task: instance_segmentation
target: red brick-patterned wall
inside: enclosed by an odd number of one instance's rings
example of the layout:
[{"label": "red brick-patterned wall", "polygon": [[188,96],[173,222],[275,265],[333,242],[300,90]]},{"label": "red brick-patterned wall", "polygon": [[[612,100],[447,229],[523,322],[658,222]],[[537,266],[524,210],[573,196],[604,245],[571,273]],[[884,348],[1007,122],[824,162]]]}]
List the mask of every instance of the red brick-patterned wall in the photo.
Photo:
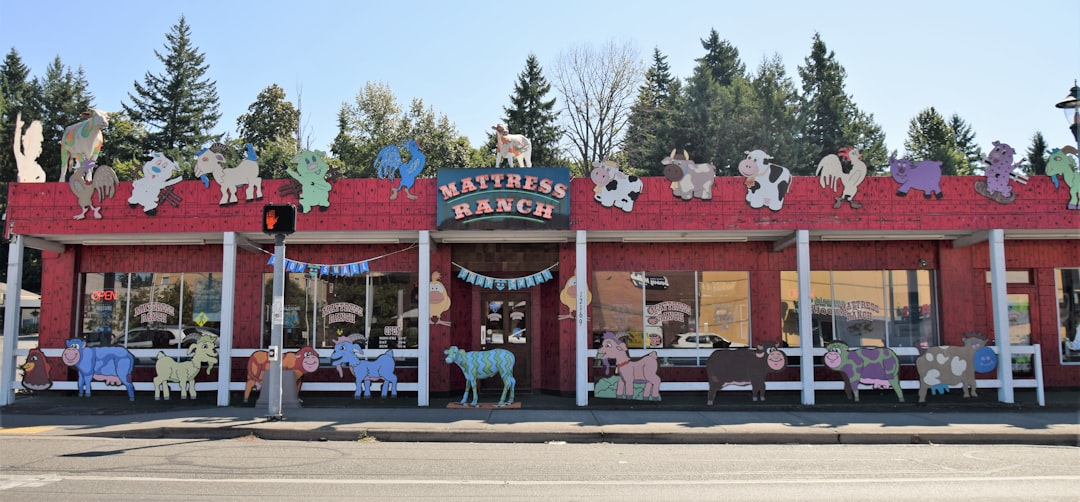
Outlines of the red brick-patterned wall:
[{"label": "red brick-patterned wall", "polygon": [[[1047,177],[1032,177],[1028,184],[1013,186],[1017,199],[1011,204],[999,204],[974,192],[975,177],[945,177],[941,184],[945,198],[927,201],[918,190],[902,198],[895,195],[897,184],[889,177],[868,177],[855,197],[864,204],[862,209],[832,208],[835,193],[821,187],[816,177],[795,177],[781,212],[748,208],[742,177],[717,177],[712,201],[674,199],[665,178],[643,178],[644,190],[631,213],[601,206],[592,200],[594,186],[589,178],[571,181],[571,229],[594,231],[674,230],[762,231],[824,230],[907,231],[926,233],[985,230],[990,228],[1080,230],[1080,211],[1066,211],[1067,192],[1055,190]],[[79,211],[66,183],[10,184],[7,229],[9,233],[43,237],[113,234],[259,232],[262,204],[289,201],[275,194],[287,180],[265,180],[265,201],[219,207],[220,190],[189,180],[173,186],[183,200],[178,208],[163,204],[153,218],[126,204],[132,185],[123,182],[114,198],[103,201],[102,219],[72,220]],[[913,269],[923,257],[938,273],[943,343],[958,343],[963,332],[993,332],[984,272],[990,268],[987,243],[954,249],[951,242],[894,242],[812,242],[810,256],[813,270]],[[796,269],[796,248],[772,251],[772,242],[688,243],[658,245],[593,242],[589,246],[589,270],[746,270],[750,272],[753,335],[756,341],[780,337],[779,271]],[[62,254],[43,252],[44,269],[41,329],[43,346],[57,346],[74,333],[78,277],[81,272],[131,270],[187,272],[221,271],[221,245],[201,246],[71,246]],[[372,178],[335,181],[328,210],[297,215],[300,232],[435,230],[437,190],[434,179],[418,179],[413,190],[420,200],[388,200],[392,182]],[[1075,385],[1080,379],[1080,365],[1058,365],[1054,267],[1080,267],[1080,250],[1074,241],[1006,241],[1005,250],[1007,269],[1033,271],[1033,283],[1027,289],[1038,309],[1033,314],[1035,340],[1043,345],[1045,375],[1048,385]],[[442,363],[442,349],[452,344],[467,346],[473,308],[469,287],[455,287],[449,244],[432,246],[432,270],[439,271],[456,307],[446,317],[454,326],[433,326],[431,338],[431,391],[461,388],[460,372]],[[239,250],[234,331],[237,346],[259,346],[262,274],[269,272],[266,254]],[[559,334],[540,338],[539,354],[552,371],[543,372],[535,388],[573,391],[574,321],[544,316],[540,327]],[[351,262],[400,249],[408,245],[326,245],[288,245],[288,257],[302,261],[324,263]],[[557,294],[574,271],[574,243],[560,246],[557,280],[542,287],[543,311],[565,313]],[[416,271],[417,253],[409,250],[373,264],[373,270]]]}]

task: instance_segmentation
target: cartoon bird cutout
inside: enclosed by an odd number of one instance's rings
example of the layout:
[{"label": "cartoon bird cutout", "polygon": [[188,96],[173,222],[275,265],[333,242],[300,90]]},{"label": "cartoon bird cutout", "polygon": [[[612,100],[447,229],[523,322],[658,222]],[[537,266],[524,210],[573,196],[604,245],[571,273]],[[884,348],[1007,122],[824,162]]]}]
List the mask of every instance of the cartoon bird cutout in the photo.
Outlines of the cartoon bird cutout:
[{"label": "cartoon bird cutout", "polygon": [[[565,284],[560,294],[560,301],[569,308],[569,313],[565,315],[558,315],[559,320],[575,318],[577,299],[577,282],[576,275],[570,277]],[[586,291],[586,305],[591,304],[592,296],[590,291]]]},{"label": "cartoon bird cutout", "polygon": [[380,179],[393,179],[396,172],[400,172],[401,181],[397,187],[392,189],[389,199],[396,200],[399,190],[403,189],[410,200],[415,200],[419,198],[408,190],[413,186],[417,178],[423,170],[426,162],[426,156],[420,151],[418,143],[411,139],[406,141],[404,147],[408,150],[410,157],[409,162],[403,162],[397,145],[389,145],[384,147],[378,152],[374,164]]},{"label": "cartoon bird cutout", "polygon": [[[77,198],[81,213],[72,217],[76,220],[84,219],[88,211],[92,211],[94,219],[101,219],[100,210],[105,198],[113,198],[116,188],[120,183],[115,171],[109,166],[98,166],[91,159],[77,164],[75,172],[68,181],[71,191]],[[95,207],[92,202],[95,194],[99,205]]]},{"label": "cartoon bird cutout", "polygon": [[437,271],[432,273],[430,284],[430,303],[429,312],[431,324],[450,326],[450,322],[441,319],[441,315],[449,310],[451,305],[451,300],[444,285],[440,282],[441,274]]},{"label": "cartoon bird cutout", "polygon": [[35,347],[29,350],[26,360],[19,368],[22,373],[22,384],[24,388],[39,391],[47,390],[51,387],[53,383],[49,375],[49,368],[46,356],[40,349]]}]

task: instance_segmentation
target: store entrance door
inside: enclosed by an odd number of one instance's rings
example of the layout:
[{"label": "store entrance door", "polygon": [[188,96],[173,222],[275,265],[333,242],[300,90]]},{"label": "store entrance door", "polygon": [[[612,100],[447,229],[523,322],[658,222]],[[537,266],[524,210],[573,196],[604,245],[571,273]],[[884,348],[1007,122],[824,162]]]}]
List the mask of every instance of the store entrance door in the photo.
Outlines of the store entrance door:
[{"label": "store entrance door", "polygon": [[[504,292],[483,292],[480,296],[480,324],[482,331],[480,338],[480,350],[488,350],[500,348],[510,351],[515,357],[514,374],[517,392],[531,389],[531,340],[536,333],[530,328],[531,322],[529,304],[530,295],[526,293]],[[496,390],[501,392],[503,383],[499,377],[495,376],[481,381],[481,390]]]}]

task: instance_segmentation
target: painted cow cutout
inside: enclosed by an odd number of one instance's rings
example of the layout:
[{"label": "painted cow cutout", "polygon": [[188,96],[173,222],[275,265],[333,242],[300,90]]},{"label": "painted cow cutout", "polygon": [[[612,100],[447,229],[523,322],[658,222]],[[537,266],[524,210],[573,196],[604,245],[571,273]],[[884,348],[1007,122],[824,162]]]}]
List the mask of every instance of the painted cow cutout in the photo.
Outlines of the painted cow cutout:
[{"label": "painted cow cutout", "polygon": [[745,182],[747,190],[746,201],[753,208],[766,207],[774,212],[782,209],[784,200],[792,182],[792,175],[787,168],[768,162],[773,158],[761,150],[745,151],[747,157],[738,164],[738,171],[746,178]]},{"label": "painted cow cutout", "polygon": [[[282,371],[294,371],[298,396],[301,389],[303,376],[318,370],[320,363],[318,352],[311,347],[304,347],[294,352],[287,352],[282,355]],[[243,402],[247,403],[252,390],[261,391],[264,377],[270,366],[269,352],[265,350],[259,350],[252,353],[247,362],[247,379],[243,396]]]},{"label": "painted cow cutout", "polygon": [[871,385],[876,389],[884,389],[893,388],[900,402],[905,402],[899,380],[900,361],[892,350],[884,347],[867,347],[849,348],[847,344],[841,341],[835,341],[826,345],[824,359],[825,366],[842,374],[844,379],[844,389],[848,399],[854,398],[854,402],[859,402],[859,384]]},{"label": "painted cow cutout", "polygon": [[628,175],[620,171],[617,162],[606,160],[602,162],[593,162],[593,168],[590,172],[590,178],[596,185],[594,189],[594,200],[605,207],[615,207],[631,213],[635,202],[641,194],[643,187],[643,181],[636,176]]},{"label": "painted cow cutout", "polygon": [[60,358],[67,366],[74,367],[78,373],[77,387],[79,396],[91,397],[91,382],[96,381],[103,381],[108,386],[124,386],[127,390],[129,400],[134,401],[134,386],[131,379],[134,365],[134,357],[125,347],[87,347],[84,339],[70,339],[65,342],[65,348]]},{"label": "painted cow cutout", "polygon": [[91,109],[81,114],[84,120],[67,127],[62,138],[60,181],[64,181],[66,174],[77,164],[84,164],[88,161],[96,162],[103,145],[103,129],[108,126],[108,114],[97,109]]},{"label": "painted cow cutout", "polygon": [[683,200],[688,201],[695,197],[705,200],[712,200],[712,190],[716,176],[716,167],[708,163],[697,163],[691,160],[685,149],[679,155],[674,148],[669,155],[660,161],[664,167],[664,177],[671,182],[671,188],[674,196]]},{"label": "painted cow cutout", "polygon": [[987,346],[988,341],[984,336],[977,334],[968,334],[963,338],[961,346],[944,346],[930,347],[916,359],[916,366],[919,376],[919,404],[925,404],[927,392],[938,393],[945,393],[951,385],[960,384],[965,398],[977,397],[975,369],[990,371],[997,365],[992,352],[979,351]]},{"label": "painted cow cutout", "polygon": [[707,404],[712,405],[718,392],[726,385],[751,385],[752,401],[764,401],[766,386],[765,381],[767,374],[781,371],[787,367],[786,355],[773,342],[761,343],[752,349],[719,349],[713,351],[706,363],[706,371],[709,386]]}]

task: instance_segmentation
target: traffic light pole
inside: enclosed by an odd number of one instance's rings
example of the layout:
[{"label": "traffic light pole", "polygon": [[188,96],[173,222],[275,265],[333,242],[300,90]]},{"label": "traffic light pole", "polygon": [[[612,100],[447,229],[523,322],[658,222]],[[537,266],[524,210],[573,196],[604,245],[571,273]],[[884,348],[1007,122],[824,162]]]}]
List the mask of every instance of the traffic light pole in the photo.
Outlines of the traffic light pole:
[{"label": "traffic light pole", "polygon": [[284,311],[284,278],[285,234],[275,234],[274,269],[272,291],[271,335],[270,348],[269,388],[264,390],[269,393],[267,418],[272,421],[282,420],[282,362]]}]

